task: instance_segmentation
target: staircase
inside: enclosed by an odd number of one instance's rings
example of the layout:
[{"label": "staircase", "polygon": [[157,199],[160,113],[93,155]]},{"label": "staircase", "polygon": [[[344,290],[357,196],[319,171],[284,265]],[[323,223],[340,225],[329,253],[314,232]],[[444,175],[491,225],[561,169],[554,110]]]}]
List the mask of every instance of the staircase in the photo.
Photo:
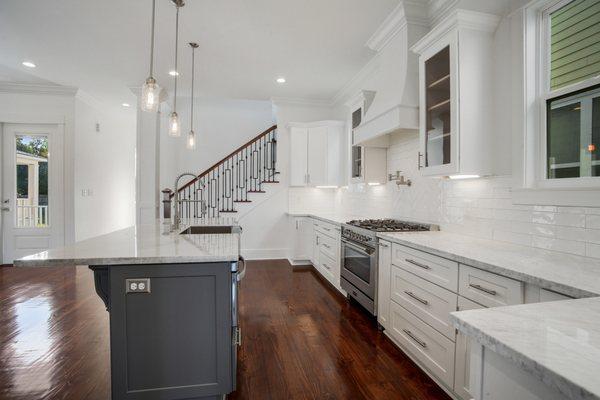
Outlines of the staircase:
[{"label": "staircase", "polygon": [[279,173],[276,169],[277,137],[277,125],[274,125],[243,145],[184,185],[178,190],[181,207],[181,218],[217,217],[225,213],[237,213],[236,204],[252,203],[249,194],[256,193],[265,193],[265,185],[277,183],[276,177]]}]

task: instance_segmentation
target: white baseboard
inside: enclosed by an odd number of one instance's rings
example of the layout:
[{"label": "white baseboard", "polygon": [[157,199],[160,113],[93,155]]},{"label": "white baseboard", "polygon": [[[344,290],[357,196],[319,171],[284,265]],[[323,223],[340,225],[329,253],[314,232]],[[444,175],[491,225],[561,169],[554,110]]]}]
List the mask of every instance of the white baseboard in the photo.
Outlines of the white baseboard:
[{"label": "white baseboard", "polygon": [[308,266],[312,265],[312,262],[310,260],[306,259],[295,259],[287,258],[289,263],[293,266]]},{"label": "white baseboard", "polygon": [[282,248],[278,249],[241,249],[241,255],[247,260],[258,260],[281,259],[288,259],[289,251],[291,251],[287,248]]}]

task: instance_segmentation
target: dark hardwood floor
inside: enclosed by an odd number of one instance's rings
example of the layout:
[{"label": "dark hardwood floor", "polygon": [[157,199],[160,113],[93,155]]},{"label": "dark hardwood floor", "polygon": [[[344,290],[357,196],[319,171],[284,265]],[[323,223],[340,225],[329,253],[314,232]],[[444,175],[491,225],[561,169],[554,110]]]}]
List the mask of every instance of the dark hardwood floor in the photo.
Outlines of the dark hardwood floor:
[{"label": "dark hardwood floor", "polygon": [[[242,347],[239,354],[238,375],[238,389],[229,399],[382,399],[433,400],[450,398],[376,329],[376,323],[364,313],[336,294],[311,271],[292,271],[287,261],[257,261],[248,263],[248,271],[240,289],[240,309],[242,332]],[[0,399],[108,399],[110,394],[108,315],[94,290],[91,271],[84,267],[30,268],[0,267]]]}]

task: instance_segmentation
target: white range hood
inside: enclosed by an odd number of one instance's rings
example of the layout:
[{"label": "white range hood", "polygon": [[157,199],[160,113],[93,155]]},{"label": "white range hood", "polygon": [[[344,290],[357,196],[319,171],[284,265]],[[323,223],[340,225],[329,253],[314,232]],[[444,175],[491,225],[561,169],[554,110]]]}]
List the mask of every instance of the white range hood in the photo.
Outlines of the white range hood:
[{"label": "white range hood", "polygon": [[410,47],[426,33],[428,28],[427,9],[419,3],[402,1],[383,23],[367,42],[367,46],[378,53],[375,57],[376,66],[372,77],[364,83],[374,95],[363,116],[361,124],[354,129],[353,144],[366,146],[387,147],[389,140],[390,134],[400,132],[414,132],[419,130],[419,112],[418,59],[417,55],[410,51]]},{"label": "white range hood", "polygon": [[353,141],[355,145],[374,146],[382,146],[387,147],[390,134],[398,132],[413,132],[419,129],[419,118],[418,107],[414,106],[407,106],[399,104],[363,123],[354,130],[354,134]]}]

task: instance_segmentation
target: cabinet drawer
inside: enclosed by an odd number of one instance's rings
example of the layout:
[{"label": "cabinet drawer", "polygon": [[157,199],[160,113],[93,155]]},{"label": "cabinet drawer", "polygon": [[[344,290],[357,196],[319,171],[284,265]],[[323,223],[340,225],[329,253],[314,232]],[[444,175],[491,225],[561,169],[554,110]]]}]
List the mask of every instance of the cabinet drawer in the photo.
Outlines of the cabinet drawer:
[{"label": "cabinet drawer", "polygon": [[408,311],[394,302],[390,303],[390,318],[391,334],[394,339],[407,350],[424,366],[435,375],[449,387],[452,388],[454,377],[454,360],[455,344],[446,337],[414,316]]},{"label": "cabinet drawer", "polygon": [[319,221],[315,220],[314,224],[315,228],[316,229],[323,234],[328,236],[334,239],[339,239],[340,237],[340,227],[329,223],[318,220]]},{"label": "cabinet drawer", "polygon": [[319,235],[319,244],[321,251],[330,257],[334,259],[338,259],[339,255],[340,247],[341,245],[339,241],[335,239],[325,235]]},{"label": "cabinet drawer", "polygon": [[469,299],[487,307],[493,307],[509,305],[522,304],[524,300],[524,286],[522,282],[468,266],[461,264],[459,274],[459,294]]},{"label": "cabinet drawer", "polygon": [[396,302],[411,312],[419,318],[453,341],[455,340],[455,330],[449,320],[449,312],[456,311],[457,301],[457,296],[456,294],[418,277],[396,266],[392,266],[392,291],[391,296],[392,300]]},{"label": "cabinet drawer", "polygon": [[331,257],[321,249],[319,257],[319,263],[320,271],[326,279],[328,279],[332,284],[339,285],[339,267],[336,262],[334,258]]},{"label": "cabinet drawer", "polygon": [[457,292],[458,270],[458,263],[427,253],[397,244],[393,244],[392,249],[392,263],[428,281],[436,284],[454,292]]}]

